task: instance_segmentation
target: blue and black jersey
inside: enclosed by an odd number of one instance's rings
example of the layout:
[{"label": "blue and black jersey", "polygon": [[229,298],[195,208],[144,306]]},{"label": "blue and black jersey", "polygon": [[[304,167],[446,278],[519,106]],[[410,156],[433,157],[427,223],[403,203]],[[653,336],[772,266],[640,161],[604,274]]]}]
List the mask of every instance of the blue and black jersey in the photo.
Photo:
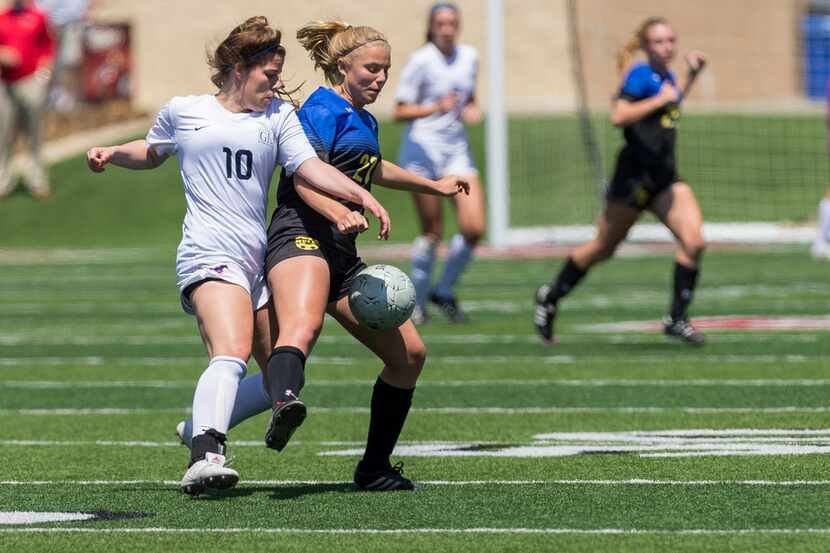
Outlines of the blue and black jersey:
[{"label": "blue and black jersey", "polygon": [[[637,122],[627,126],[624,131],[626,143],[636,149],[642,150],[647,155],[673,153],[675,144],[676,122],[680,115],[679,104],[668,104]],[[665,81],[677,86],[674,74],[670,71],[663,73],[658,71],[648,64],[641,63],[633,66],[626,75],[618,97],[628,101],[635,102],[657,96]]]},{"label": "blue and black jersey", "polygon": [[[298,113],[298,117],[311,144],[320,159],[332,165],[366,189],[370,191],[373,174],[381,160],[378,138],[378,122],[367,110],[358,110],[331,89],[319,87],[308,99]],[[292,204],[300,200],[293,187],[293,176],[282,172],[277,195],[278,204]],[[354,210],[360,210],[361,206],[349,205]]]},{"label": "blue and black jersey", "polygon": [[[679,104],[672,103],[660,108],[639,121],[626,126],[624,130],[625,144],[618,154],[617,163],[608,191],[608,200],[620,201],[639,209],[647,208],[655,196],[678,180],[675,157],[676,123],[680,115]],[[632,103],[657,96],[666,81],[676,86],[676,78],[671,71],[660,72],[645,62],[633,66],[626,75],[618,97]]]},{"label": "blue and black jersey", "polygon": [[[347,101],[329,88],[319,87],[307,100],[298,112],[298,118],[311,144],[320,159],[332,165],[369,191],[374,173],[381,162],[381,156],[378,139],[378,122],[367,110],[356,109]],[[355,235],[342,235],[330,221],[307,205],[299,196],[294,187],[293,176],[282,171],[277,192],[278,206],[272,220],[271,230],[284,229],[291,225],[305,227],[316,239],[327,243],[332,242],[340,249],[356,255]],[[343,201],[352,210],[363,212],[363,207]]]}]

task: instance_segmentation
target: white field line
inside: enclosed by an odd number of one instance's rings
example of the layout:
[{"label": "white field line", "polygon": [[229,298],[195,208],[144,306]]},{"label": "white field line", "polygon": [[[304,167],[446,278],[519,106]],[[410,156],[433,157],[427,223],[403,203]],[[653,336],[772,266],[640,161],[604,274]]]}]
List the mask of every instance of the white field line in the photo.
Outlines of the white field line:
[{"label": "white field line", "polygon": [[[411,412],[423,414],[458,415],[496,414],[509,415],[548,414],[665,414],[678,413],[703,415],[714,414],[817,414],[830,413],[830,406],[805,407],[801,406],[757,407],[704,407],[682,406],[663,407],[649,406],[574,406],[570,407],[438,407],[411,408]],[[190,407],[176,408],[38,408],[0,409],[0,416],[8,415],[21,416],[65,416],[88,415],[129,415],[171,413],[184,415],[190,413]],[[366,414],[370,412],[369,407],[312,407],[312,414]]]},{"label": "white field line", "polygon": [[41,249],[37,248],[29,249],[0,249],[0,265],[12,267],[28,267],[34,265],[52,265],[79,266],[84,267],[90,264],[119,264],[152,261],[159,253],[152,249],[130,248],[104,249]]},{"label": "white field line", "polygon": [[142,528],[102,528],[66,527],[24,528],[0,528],[0,533],[13,534],[197,534],[297,534],[324,535],[394,535],[417,534],[459,534],[466,535],[485,534],[578,535],[712,535],[723,536],[746,535],[830,535],[830,528],[755,528],[733,529],[650,529],[626,528],[434,528],[367,529],[361,528],[304,529],[300,528],[206,528],[166,528],[162,527]]},{"label": "white field line", "polygon": [[[428,364],[453,365],[540,364],[549,365],[574,364],[580,361],[590,361],[596,363],[664,365],[669,362],[669,357],[662,355],[604,355],[596,356],[587,354],[579,357],[568,355],[536,356],[528,355],[506,356],[502,355],[484,356],[432,356],[428,358]],[[0,366],[59,366],[71,364],[97,366],[161,366],[181,364],[205,365],[207,358],[190,356],[173,357],[85,356],[48,357],[0,357]],[[812,362],[822,359],[821,353],[807,355],[801,354],[696,355],[688,354],[678,354],[673,352],[670,358],[672,363],[687,362],[699,365],[704,363],[737,364],[745,363],[758,364],[798,364]],[[354,366],[377,362],[374,358],[362,356],[347,357],[333,356],[314,356],[309,359],[309,364]]]},{"label": "white field line", "polygon": [[[86,292],[77,294],[83,301],[64,302],[47,304],[27,303],[14,303],[4,304],[4,312],[10,316],[21,315],[40,315],[47,317],[56,314],[68,315],[121,314],[128,315],[133,313],[167,315],[180,314],[182,309],[176,302],[125,302],[124,297],[114,293],[109,296],[104,296],[100,293]],[[606,310],[616,307],[627,306],[652,310],[665,308],[665,300],[644,292],[639,298],[634,295],[593,296],[589,298],[569,301],[567,308],[575,312]],[[473,313],[512,315],[527,315],[532,312],[533,307],[530,302],[519,302],[507,300],[468,300],[463,303],[465,311]],[[788,300],[787,305],[790,310],[809,309],[815,307],[815,300]],[[769,302],[770,298],[748,294],[746,299],[756,297]],[[731,299],[710,298],[723,302]],[[781,297],[778,301],[784,301],[787,297]],[[51,299],[60,300],[62,296]]]},{"label": "white field line", "polygon": [[[9,332],[0,334],[0,345],[57,346],[93,346],[116,345],[143,346],[202,344],[201,339],[197,336],[133,335],[84,335],[52,333]],[[449,335],[427,335],[422,336],[427,343],[434,344],[478,345],[485,344],[539,344],[538,337],[530,335],[497,335],[475,334]],[[718,335],[716,339],[717,343],[767,343],[773,340],[778,343],[817,343],[820,338],[818,334],[745,333],[726,335]],[[567,336],[567,343],[653,344],[655,340],[651,336],[605,335],[584,335],[576,334]],[[360,345],[353,338],[346,336],[323,336],[318,339],[318,343],[337,345]]]},{"label": "white field line", "polygon": [[[540,480],[491,480],[483,479],[462,481],[444,480],[418,480],[419,484],[434,486],[459,487],[470,486],[526,486],[539,485],[572,486],[749,486],[775,487],[830,486],[830,480],[665,480],[643,479],[562,479]],[[6,480],[0,482],[0,486],[50,486],[61,485],[84,486],[96,486],[149,485],[171,487],[179,487],[182,483],[178,480],[34,480],[30,481]],[[285,486],[318,486],[351,485],[353,481],[297,480],[241,480],[238,485],[260,487]]]},{"label": "white field line", "polygon": [[[171,448],[183,447],[179,441],[155,441],[139,440],[125,441],[103,440],[63,440],[2,439],[0,446],[45,447],[111,447]],[[798,443],[824,445],[828,442],[827,431],[794,431],[780,431],[782,437],[738,437],[730,436],[729,441],[733,444],[750,444],[769,443],[775,445],[790,443],[792,435],[805,434],[809,437],[798,437]],[[502,445],[504,441],[444,441],[430,440],[428,441],[402,441],[397,444],[401,447],[427,445],[425,446],[462,447],[473,445]],[[533,445],[568,445],[572,443],[579,445],[591,437],[591,432],[574,437],[569,434],[561,434],[561,438],[549,438],[545,435],[538,435]],[[363,446],[365,442],[347,441],[292,441],[289,446],[293,448],[303,446],[337,447],[350,446]],[[648,441],[643,437],[632,433],[630,437],[619,437],[601,438],[612,448],[615,443],[638,442]],[[245,447],[262,448],[263,444],[262,440],[242,440],[233,442],[234,447]],[[671,445],[691,445],[697,448],[711,445],[692,439],[685,441],[674,439]],[[757,430],[756,432],[775,435],[779,433]],[[653,443],[666,443],[669,441],[656,439]],[[712,431],[716,437],[722,434],[717,431]],[[675,435],[680,432],[672,431]]]},{"label": "white field line", "polygon": [[[425,379],[418,382],[418,387],[477,387],[500,386],[533,387],[648,387],[804,387],[830,386],[830,379],[502,379],[480,380],[433,380]],[[10,380],[0,382],[0,388],[21,389],[34,389],[139,388],[184,388],[189,389],[195,387],[195,381],[191,380],[104,381],[64,381],[42,380]],[[319,380],[309,379],[306,385],[310,387],[344,387],[372,385],[375,381],[355,379]]]}]

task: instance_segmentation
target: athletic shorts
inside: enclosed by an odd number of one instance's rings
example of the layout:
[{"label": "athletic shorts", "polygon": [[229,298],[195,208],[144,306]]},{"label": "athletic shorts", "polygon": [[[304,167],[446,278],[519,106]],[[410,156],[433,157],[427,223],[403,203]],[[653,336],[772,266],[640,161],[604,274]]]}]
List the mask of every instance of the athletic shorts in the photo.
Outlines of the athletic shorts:
[{"label": "athletic shorts", "polygon": [[676,171],[674,160],[668,157],[660,163],[646,165],[639,161],[630,148],[624,147],[619,153],[614,174],[606,191],[606,198],[608,202],[620,203],[641,211],[650,208],[655,197],[669,188],[675,183],[681,180]]},{"label": "athletic shorts", "polygon": [[178,268],[177,281],[182,307],[185,312],[191,315],[195,314],[193,306],[190,300],[190,294],[197,285],[205,281],[218,280],[238,285],[244,289],[250,294],[254,310],[258,310],[268,303],[270,296],[264,272],[252,273],[243,269],[233,261],[214,258],[201,262],[189,263],[187,267]]},{"label": "athletic shorts", "polygon": [[468,144],[465,140],[453,145],[426,144],[405,138],[400,149],[399,160],[399,165],[403,168],[418,175],[432,180],[436,180],[449,175],[455,175],[469,177],[479,175],[473,160]]},{"label": "athletic shorts", "polygon": [[274,218],[271,223],[268,236],[268,247],[266,259],[266,273],[281,262],[287,259],[300,256],[311,256],[321,258],[327,262],[330,272],[330,283],[328,299],[328,304],[348,295],[355,276],[367,266],[360,257],[344,251],[331,241],[324,238],[325,232],[316,233],[300,225],[281,222],[279,218]]}]

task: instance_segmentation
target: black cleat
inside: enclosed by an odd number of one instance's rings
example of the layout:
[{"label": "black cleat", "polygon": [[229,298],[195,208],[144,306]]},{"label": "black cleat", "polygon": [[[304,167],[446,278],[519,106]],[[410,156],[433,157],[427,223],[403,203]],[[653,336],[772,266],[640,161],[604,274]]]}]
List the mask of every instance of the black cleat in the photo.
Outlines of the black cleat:
[{"label": "black cleat", "polygon": [[468,317],[460,308],[455,297],[451,296],[447,298],[442,297],[433,292],[429,296],[429,301],[436,305],[448,318],[452,323],[464,323],[468,322]]},{"label": "black cleat", "polygon": [[298,427],[302,424],[306,417],[307,409],[304,403],[300,399],[295,399],[287,402],[274,409],[265,436],[265,443],[267,447],[279,451],[283,450]]},{"label": "black cleat", "polygon": [[537,332],[545,344],[553,344],[555,340],[553,327],[558,305],[548,300],[548,294],[551,287],[547,284],[539,287],[536,292],[534,298],[535,308],[533,321]]},{"label": "black cleat", "polygon": [[361,463],[358,463],[354,475],[354,482],[361,490],[368,491],[414,491],[417,489],[415,484],[403,475],[403,463],[398,463],[385,469],[367,472],[361,471]]},{"label": "black cleat", "polygon": [[675,320],[668,316],[664,320],[664,334],[670,337],[677,338],[693,345],[702,345],[706,342],[704,335],[695,329],[688,320],[682,319]]}]

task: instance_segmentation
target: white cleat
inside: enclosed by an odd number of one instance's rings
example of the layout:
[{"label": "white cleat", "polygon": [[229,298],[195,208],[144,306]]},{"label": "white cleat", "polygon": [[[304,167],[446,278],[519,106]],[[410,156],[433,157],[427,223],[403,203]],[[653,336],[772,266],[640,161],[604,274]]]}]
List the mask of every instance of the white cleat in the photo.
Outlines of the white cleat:
[{"label": "white cleat", "polygon": [[214,490],[220,490],[234,487],[240,479],[238,472],[225,466],[226,460],[224,456],[216,453],[207,452],[203,460],[198,461],[189,467],[181,482],[181,489],[185,494],[196,496],[209,489]]},{"label": "white cleat", "polygon": [[813,258],[819,260],[830,260],[830,242],[817,238],[813,243],[811,249],[811,253]]},{"label": "white cleat", "polygon": [[190,449],[191,447],[190,440],[185,437],[186,421],[181,421],[176,425],[175,432],[176,436],[182,445]]}]

